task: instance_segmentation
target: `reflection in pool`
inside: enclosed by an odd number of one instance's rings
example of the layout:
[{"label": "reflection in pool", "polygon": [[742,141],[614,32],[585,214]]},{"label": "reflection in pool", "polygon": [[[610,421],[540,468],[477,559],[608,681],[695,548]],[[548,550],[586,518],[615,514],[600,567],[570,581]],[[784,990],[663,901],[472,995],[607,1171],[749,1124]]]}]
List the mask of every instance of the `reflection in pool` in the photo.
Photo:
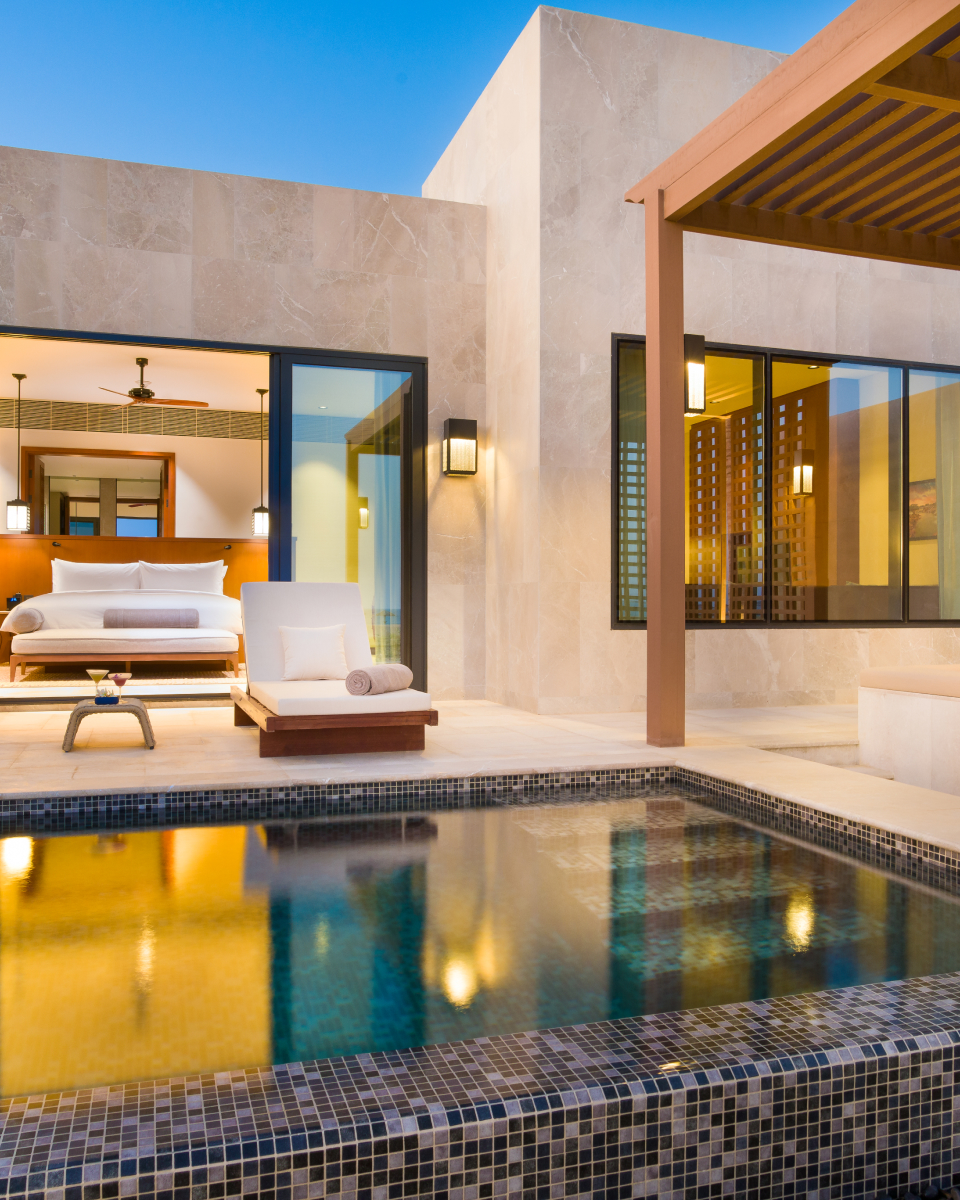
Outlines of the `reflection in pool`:
[{"label": "reflection in pool", "polygon": [[952,898],[751,828],[678,795],[655,798],[237,826],[0,840],[0,1094],[10,1095],[394,1048],[830,988],[960,969],[960,908]]}]

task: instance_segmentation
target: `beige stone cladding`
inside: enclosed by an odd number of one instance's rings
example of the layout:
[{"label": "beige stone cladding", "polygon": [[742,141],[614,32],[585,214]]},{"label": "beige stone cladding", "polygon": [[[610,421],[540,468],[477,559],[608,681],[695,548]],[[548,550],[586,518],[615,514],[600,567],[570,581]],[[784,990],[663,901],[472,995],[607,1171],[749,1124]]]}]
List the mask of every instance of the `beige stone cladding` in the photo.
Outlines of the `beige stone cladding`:
[{"label": "beige stone cladding", "polygon": [[[544,713],[628,710],[645,706],[645,633],[610,629],[611,334],[645,332],[643,209],[621,202],[624,192],[779,63],[780,54],[543,6],[533,17],[423,186],[424,196],[487,205],[488,331],[487,697]],[[954,363],[960,326],[960,273],[685,234],[685,328],[720,343]],[[794,629],[707,630],[688,633],[688,706],[853,702],[862,665],[916,655],[928,661],[960,660],[954,630]]]},{"label": "beige stone cladding", "polygon": [[445,416],[475,418],[484,428],[486,219],[481,208],[457,203],[0,147],[0,324],[63,330],[429,356],[428,665],[431,693],[440,698],[481,698],[484,693],[484,470],[473,479],[446,479],[439,474],[439,443]]}]

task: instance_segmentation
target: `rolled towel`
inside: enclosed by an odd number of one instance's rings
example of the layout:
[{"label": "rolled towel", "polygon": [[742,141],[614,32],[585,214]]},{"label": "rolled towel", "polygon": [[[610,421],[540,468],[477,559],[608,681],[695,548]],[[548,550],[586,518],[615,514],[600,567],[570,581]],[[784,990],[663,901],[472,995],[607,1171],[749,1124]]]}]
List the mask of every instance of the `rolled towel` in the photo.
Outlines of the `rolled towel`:
[{"label": "rolled towel", "polygon": [[168,609],[155,608],[133,609],[109,608],[104,611],[103,628],[147,628],[156,629],[179,628],[199,628],[199,614],[197,609],[192,608]]},{"label": "rolled towel", "polygon": [[380,694],[409,688],[413,680],[413,672],[403,664],[393,663],[373,665],[369,668],[351,671],[346,677],[346,688],[350,695],[367,695]]}]

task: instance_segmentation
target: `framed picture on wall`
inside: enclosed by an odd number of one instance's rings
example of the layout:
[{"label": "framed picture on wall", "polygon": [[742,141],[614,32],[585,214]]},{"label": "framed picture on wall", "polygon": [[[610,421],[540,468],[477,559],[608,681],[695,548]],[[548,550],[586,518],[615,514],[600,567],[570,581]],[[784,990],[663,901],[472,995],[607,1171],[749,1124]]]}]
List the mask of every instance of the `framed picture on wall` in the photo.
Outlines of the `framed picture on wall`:
[{"label": "framed picture on wall", "polygon": [[909,482],[908,533],[910,541],[936,540],[938,536],[936,479]]}]

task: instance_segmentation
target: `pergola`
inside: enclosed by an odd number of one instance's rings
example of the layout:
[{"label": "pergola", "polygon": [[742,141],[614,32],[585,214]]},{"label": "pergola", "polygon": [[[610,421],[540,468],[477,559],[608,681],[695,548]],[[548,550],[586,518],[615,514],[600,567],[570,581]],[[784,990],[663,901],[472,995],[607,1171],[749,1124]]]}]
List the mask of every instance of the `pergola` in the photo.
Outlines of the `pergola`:
[{"label": "pergola", "polygon": [[625,194],[627,200],[645,205],[647,393],[647,741],[655,746],[683,745],[685,728],[683,231],[946,268],[960,269],[960,6],[943,0],[859,0]]}]

